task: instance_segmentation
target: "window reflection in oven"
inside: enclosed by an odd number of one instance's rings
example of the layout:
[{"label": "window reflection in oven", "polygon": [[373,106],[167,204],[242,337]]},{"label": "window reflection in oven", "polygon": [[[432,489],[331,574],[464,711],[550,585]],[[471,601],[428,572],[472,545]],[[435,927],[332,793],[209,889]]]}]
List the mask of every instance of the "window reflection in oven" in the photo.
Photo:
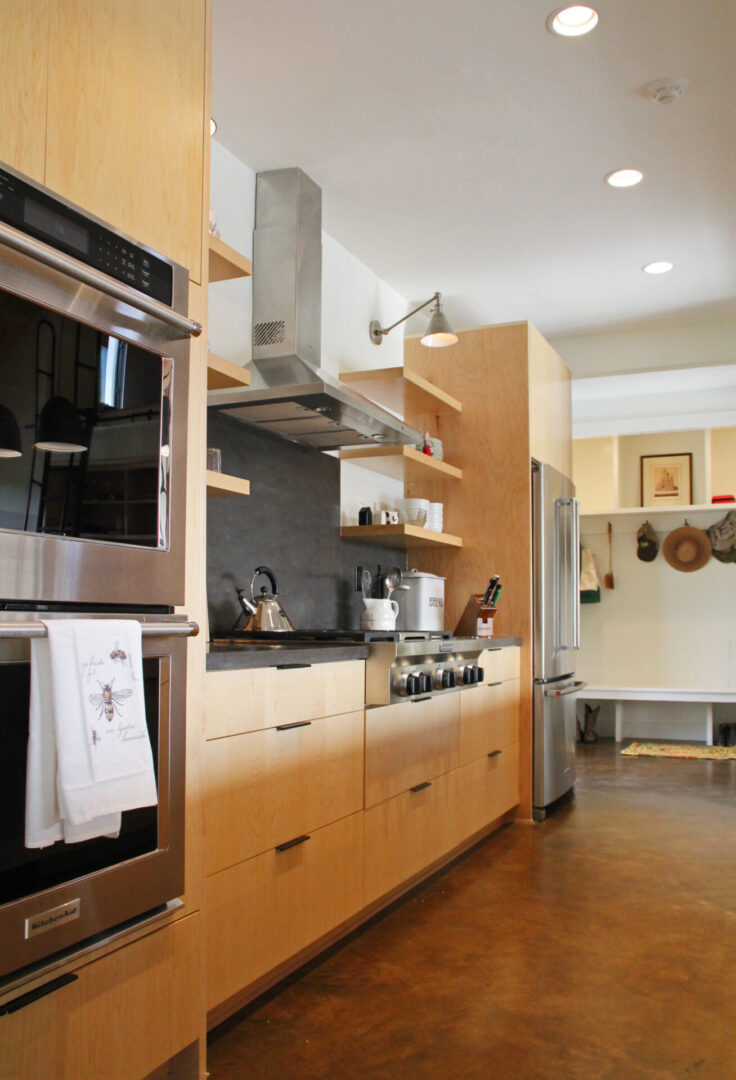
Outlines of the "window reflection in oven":
[{"label": "window reflection in oven", "polygon": [[[0,906],[154,851],[165,838],[159,837],[159,807],[151,806],[123,813],[120,834],[117,839],[99,838],[71,844],[61,841],[43,849],[27,849],[24,845],[26,789],[26,768],[30,687],[30,665],[28,661],[0,662],[0,699],[3,703],[0,727],[3,748],[0,763]],[[163,658],[143,657],[145,710],[157,782],[159,784],[159,718],[168,679],[162,668],[169,665]]]}]

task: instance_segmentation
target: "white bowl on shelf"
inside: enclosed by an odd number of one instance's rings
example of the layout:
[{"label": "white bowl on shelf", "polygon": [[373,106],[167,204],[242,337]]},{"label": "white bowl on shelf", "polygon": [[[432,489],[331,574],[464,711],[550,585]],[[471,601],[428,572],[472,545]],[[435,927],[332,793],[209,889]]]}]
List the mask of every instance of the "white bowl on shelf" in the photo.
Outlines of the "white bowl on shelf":
[{"label": "white bowl on shelf", "polygon": [[406,524],[422,527],[426,527],[429,514],[430,502],[426,499],[422,499],[408,498],[403,501],[403,510]]}]

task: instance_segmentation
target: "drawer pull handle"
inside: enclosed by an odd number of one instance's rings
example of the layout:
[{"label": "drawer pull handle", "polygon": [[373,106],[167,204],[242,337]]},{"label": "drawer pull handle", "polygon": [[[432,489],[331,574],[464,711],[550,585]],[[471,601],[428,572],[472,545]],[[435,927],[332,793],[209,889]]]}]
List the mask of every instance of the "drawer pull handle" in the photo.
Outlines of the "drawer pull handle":
[{"label": "drawer pull handle", "polygon": [[486,685],[489,687],[496,687],[502,685],[502,681],[496,681],[498,682],[487,683]]},{"label": "drawer pull handle", "polygon": [[276,850],[282,852],[290,849],[307,841],[311,838],[309,835],[303,835],[276,846]]},{"label": "drawer pull handle", "polygon": [[431,695],[424,695],[426,696],[412,698],[410,699],[411,703],[419,703],[431,700]]},{"label": "drawer pull handle", "polygon": [[423,790],[431,786],[431,781],[426,781],[415,786],[410,789],[412,793],[415,793]]},{"label": "drawer pull handle", "polygon": [[307,726],[311,726],[312,721],[301,721],[299,722],[294,722],[286,724],[279,725],[275,726],[277,731],[281,731],[290,730]]},{"label": "drawer pull handle", "polygon": [[501,749],[497,749],[487,754],[489,755],[486,755],[490,758],[494,758],[500,755],[501,755],[502,751]]},{"label": "drawer pull handle", "polygon": [[311,668],[312,664],[296,663],[286,663],[284,664],[279,664],[275,665],[277,670],[291,670],[296,669]]},{"label": "drawer pull handle", "polygon": [[0,1015],[11,1014],[29,1005],[43,997],[79,979],[79,975],[69,973],[52,980],[47,983],[0,1006]]}]

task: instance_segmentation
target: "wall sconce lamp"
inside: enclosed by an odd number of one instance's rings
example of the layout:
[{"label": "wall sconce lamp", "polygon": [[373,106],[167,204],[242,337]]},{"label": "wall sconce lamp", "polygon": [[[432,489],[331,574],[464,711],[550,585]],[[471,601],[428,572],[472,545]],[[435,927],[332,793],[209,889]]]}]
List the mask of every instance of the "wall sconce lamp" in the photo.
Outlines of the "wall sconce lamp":
[{"label": "wall sconce lamp", "polygon": [[384,336],[397,326],[404,322],[430,304],[434,304],[428,325],[424,334],[421,339],[421,344],[430,347],[444,347],[457,343],[458,338],[441,309],[441,294],[437,291],[432,297],[387,328],[381,328],[380,323],[376,320],[371,321],[369,329],[371,339],[375,345],[381,345]]},{"label": "wall sconce lamp", "polygon": [[0,458],[13,458],[22,456],[20,430],[16,419],[12,411],[6,405],[0,405]]}]

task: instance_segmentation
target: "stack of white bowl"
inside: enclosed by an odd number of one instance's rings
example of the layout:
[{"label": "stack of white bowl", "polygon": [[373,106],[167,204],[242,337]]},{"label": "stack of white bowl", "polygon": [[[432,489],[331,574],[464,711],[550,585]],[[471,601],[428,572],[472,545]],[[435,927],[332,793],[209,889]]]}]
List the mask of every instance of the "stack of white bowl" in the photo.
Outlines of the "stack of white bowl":
[{"label": "stack of white bowl", "polygon": [[430,503],[428,499],[408,498],[403,501],[403,511],[406,524],[426,527],[430,508]]},{"label": "stack of white bowl", "polygon": [[438,532],[443,532],[443,502],[430,502],[426,528],[431,531]]}]

